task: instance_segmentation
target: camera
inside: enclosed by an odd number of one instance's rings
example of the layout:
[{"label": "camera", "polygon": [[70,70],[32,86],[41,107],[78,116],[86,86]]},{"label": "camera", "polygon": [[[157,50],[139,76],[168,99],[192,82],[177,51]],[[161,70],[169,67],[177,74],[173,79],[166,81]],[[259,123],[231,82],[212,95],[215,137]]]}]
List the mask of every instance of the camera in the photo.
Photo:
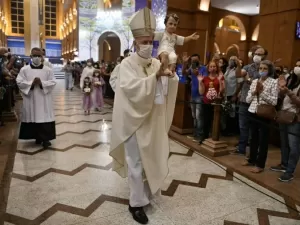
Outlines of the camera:
[{"label": "camera", "polygon": [[193,62],[192,65],[192,69],[197,69],[199,66],[200,65],[199,62]]}]

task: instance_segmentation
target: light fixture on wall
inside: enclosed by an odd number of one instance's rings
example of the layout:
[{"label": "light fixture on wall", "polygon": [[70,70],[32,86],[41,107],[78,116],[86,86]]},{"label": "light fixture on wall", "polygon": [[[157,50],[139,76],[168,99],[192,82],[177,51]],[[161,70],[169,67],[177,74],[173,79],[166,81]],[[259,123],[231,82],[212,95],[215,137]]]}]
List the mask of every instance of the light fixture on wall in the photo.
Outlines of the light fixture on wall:
[{"label": "light fixture on wall", "polygon": [[208,12],[209,10],[210,0],[200,0],[199,10],[200,9],[202,11],[204,11]]}]

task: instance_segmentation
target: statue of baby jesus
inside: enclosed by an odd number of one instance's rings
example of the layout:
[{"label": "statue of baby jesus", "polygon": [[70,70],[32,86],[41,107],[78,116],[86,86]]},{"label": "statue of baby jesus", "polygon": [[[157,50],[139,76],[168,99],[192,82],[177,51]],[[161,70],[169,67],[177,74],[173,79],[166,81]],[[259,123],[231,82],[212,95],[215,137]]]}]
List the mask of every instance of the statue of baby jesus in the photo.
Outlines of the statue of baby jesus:
[{"label": "statue of baby jesus", "polygon": [[179,17],[175,14],[171,14],[166,16],[164,23],[166,27],[164,32],[155,32],[154,40],[159,42],[158,52],[158,56],[164,66],[165,71],[166,70],[170,70],[171,73],[170,67],[169,69],[168,67],[169,63],[168,60],[169,54],[173,52],[175,53],[175,45],[183,45],[193,40],[198,40],[200,36],[196,33],[186,37],[180,36],[175,34],[177,26],[179,23]]},{"label": "statue of baby jesus", "polygon": [[[173,72],[172,73],[173,68],[170,67],[175,65],[174,64],[169,62],[169,56],[172,52],[172,55],[176,54],[175,51],[175,45],[183,45],[193,40],[198,40],[200,36],[196,33],[195,33],[189,36],[185,37],[175,34],[177,26],[179,23],[179,17],[175,14],[171,14],[166,16],[164,23],[166,27],[164,32],[155,32],[154,41],[159,41],[158,54],[158,56],[160,60],[163,65],[164,70],[166,74],[172,74]],[[168,77],[161,77],[164,89],[165,96],[168,91],[167,92],[166,87],[168,87]]]}]

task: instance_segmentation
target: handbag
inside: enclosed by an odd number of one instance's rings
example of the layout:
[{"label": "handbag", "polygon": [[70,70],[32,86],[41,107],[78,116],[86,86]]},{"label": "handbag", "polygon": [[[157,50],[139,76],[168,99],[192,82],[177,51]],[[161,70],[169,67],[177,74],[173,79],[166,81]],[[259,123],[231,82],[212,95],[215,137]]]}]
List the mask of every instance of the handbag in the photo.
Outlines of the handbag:
[{"label": "handbag", "polygon": [[[272,105],[264,104],[260,104],[262,105],[257,105],[257,110],[256,114],[260,117],[270,120],[276,120],[277,116],[277,112],[275,107]],[[259,96],[257,96],[257,104],[259,104]]]},{"label": "handbag", "polygon": [[277,115],[276,122],[282,124],[291,124],[295,122],[297,118],[297,117],[296,113],[290,112],[285,110],[281,110],[277,112]]}]

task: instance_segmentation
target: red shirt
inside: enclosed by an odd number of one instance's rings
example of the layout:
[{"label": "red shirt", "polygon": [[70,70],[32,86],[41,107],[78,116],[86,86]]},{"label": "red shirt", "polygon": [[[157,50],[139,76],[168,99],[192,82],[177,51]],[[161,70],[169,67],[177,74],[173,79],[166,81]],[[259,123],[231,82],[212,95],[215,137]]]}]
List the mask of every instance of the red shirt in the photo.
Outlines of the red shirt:
[{"label": "red shirt", "polygon": [[[203,81],[202,81],[204,85],[205,89],[205,91],[203,97],[203,102],[207,104],[213,103],[212,102],[218,95],[220,91],[220,82],[218,78],[219,77],[214,77],[216,78],[212,79],[208,76],[206,77],[204,77]],[[224,79],[223,77],[222,79]]]}]

